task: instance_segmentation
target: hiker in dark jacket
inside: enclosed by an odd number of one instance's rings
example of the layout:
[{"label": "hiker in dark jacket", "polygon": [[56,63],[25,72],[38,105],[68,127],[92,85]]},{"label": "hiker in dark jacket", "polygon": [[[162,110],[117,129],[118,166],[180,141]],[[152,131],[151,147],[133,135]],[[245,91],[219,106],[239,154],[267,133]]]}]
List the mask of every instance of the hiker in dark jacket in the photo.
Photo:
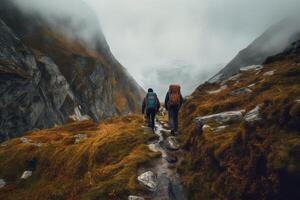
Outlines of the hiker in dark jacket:
[{"label": "hiker in dark jacket", "polygon": [[168,111],[169,121],[169,125],[171,129],[171,134],[175,134],[177,132],[178,128],[178,114],[183,102],[183,98],[180,91],[180,86],[178,85],[170,85],[169,90],[166,95],[165,100],[165,107]]},{"label": "hiker in dark jacket", "polygon": [[155,118],[156,114],[158,111],[160,107],[160,102],[156,94],[157,93],[154,93],[153,89],[149,88],[145,98],[144,98],[142,107],[142,111],[143,115],[146,111],[147,122],[148,120],[148,126],[152,128],[153,130],[155,127]]}]

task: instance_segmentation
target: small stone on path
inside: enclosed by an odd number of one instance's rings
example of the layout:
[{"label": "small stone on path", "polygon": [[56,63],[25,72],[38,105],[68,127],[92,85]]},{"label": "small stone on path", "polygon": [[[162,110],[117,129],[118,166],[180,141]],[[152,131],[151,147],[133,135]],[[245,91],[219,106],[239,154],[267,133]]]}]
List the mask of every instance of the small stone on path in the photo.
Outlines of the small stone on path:
[{"label": "small stone on path", "polygon": [[148,189],[152,191],[156,191],[157,187],[158,187],[158,183],[156,175],[151,171],[148,171],[144,173],[137,177],[138,181],[148,188]]},{"label": "small stone on path", "polygon": [[165,142],[166,148],[170,150],[176,150],[180,149],[180,146],[176,138],[177,137],[171,136],[167,138]]},{"label": "small stone on path", "polygon": [[24,171],[21,177],[21,179],[27,179],[32,176],[32,171]]}]

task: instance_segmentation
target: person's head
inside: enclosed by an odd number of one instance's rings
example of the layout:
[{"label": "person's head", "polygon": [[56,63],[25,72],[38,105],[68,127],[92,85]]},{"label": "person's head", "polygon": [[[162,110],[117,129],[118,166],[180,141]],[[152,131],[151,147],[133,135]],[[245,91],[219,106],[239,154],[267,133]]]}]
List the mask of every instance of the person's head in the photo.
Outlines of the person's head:
[{"label": "person's head", "polygon": [[154,89],[150,88],[148,89],[148,93],[151,92],[153,92],[153,90]]}]

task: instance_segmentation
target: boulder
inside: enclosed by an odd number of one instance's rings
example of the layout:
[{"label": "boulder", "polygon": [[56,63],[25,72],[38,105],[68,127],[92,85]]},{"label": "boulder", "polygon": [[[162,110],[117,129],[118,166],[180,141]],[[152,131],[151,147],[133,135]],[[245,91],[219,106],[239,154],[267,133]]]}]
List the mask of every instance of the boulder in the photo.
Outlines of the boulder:
[{"label": "boulder", "polygon": [[21,179],[27,179],[32,176],[32,171],[24,171],[21,177]]},{"label": "boulder", "polygon": [[180,145],[177,140],[176,137],[172,136],[170,136],[166,139],[165,144],[166,148],[170,150],[176,150],[180,149]]},{"label": "boulder", "polygon": [[144,200],[144,198],[143,197],[130,195],[128,198],[128,200]]},{"label": "boulder", "polygon": [[260,65],[253,65],[249,66],[240,68],[240,71],[243,72],[249,71],[252,70],[257,71],[262,69],[264,67]]},{"label": "boulder", "polygon": [[0,179],[0,189],[4,187],[6,184],[5,180],[4,179]]},{"label": "boulder", "polygon": [[139,182],[145,186],[150,190],[152,191],[156,191],[156,190],[158,186],[158,181],[156,176],[152,171],[148,171],[142,174],[137,178]]},{"label": "boulder", "polygon": [[260,107],[259,105],[257,106],[253,109],[251,110],[247,113],[246,114],[244,118],[246,121],[251,122],[262,120],[261,119],[260,113],[259,109],[260,111]]},{"label": "boulder", "polygon": [[275,71],[273,70],[266,72],[262,75],[266,76],[270,76],[274,75]]},{"label": "boulder", "polygon": [[241,110],[239,111],[232,111],[224,112],[216,114],[204,116],[203,117],[199,117],[195,118],[194,122],[200,126],[200,124],[202,128],[203,124],[206,124],[210,122],[216,122],[220,124],[222,124],[233,121],[241,121],[243,118],[243,114],[245,111],[246,110]]}]

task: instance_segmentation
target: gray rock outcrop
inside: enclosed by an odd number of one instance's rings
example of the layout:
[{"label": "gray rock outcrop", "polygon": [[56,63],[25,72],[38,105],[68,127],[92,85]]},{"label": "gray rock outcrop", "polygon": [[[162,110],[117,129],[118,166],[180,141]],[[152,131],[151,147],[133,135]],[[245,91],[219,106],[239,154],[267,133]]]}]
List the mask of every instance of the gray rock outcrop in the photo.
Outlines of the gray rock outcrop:
[{"label": "gray rock outcrop", "polygon": [[[77,33],[70,24],[66,24],[67,19],[55,18],[50,19],[42,15],[44,11],[27,12],[13,1],[2,0],[0,10],[0,140],[15,137],[35,128],[43,129],[66,123],[70,118],[75,121],[89,119],[100,121],[106,118],[135,112],[139,111],[144,91],[128,73],[124,67],[114,58],[104,37],[100,27],[96,28],[96,34],[87,41],[82,35]],[[84,22],[95,21],[96,17],[90,9],[85,4],[78,0],[70,1],[75,4],[82,5],[82,11],[90,14],[85,17]],[[59,6],[60,0],[55,0]]]},{"label": "gray rock outcrop", "polygon": [[217,122],[218,124],[222,124],[233,121],[239,121],[243,120],[243,114],[245,111],[246,110],[242,110],[238,111],[232,111],[224,112],[216,114],[204,116],[202,117],[198,117],[194,119],[195,123],[202,127],[203,125],[208,123],[211,122]]}]

